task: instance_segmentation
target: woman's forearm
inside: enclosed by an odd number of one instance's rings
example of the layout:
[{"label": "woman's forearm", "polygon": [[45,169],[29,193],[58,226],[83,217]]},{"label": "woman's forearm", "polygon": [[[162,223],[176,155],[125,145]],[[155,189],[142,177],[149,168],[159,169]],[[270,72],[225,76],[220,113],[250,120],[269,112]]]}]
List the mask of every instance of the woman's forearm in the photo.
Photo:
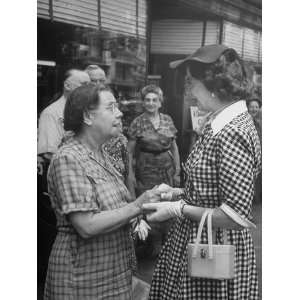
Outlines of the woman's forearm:
[{"label": "woman's forearm", "polygon": [[135,150],[136,142],[132,140],[131,140],[127,142],[129,143],[127,145],[128,157],[128,166],[129,170],[128,170],[130,175],[134,175],[134,171],[133,164],[134,154]]},{"label": "woman's forearm", "polygon": [[132,174],[130,175],[134,174],[133,165],[133,155],[132,153],[128,153],[128,170],[129,174]]},{"label": "woman's forearm", "polygon": [[121,208],[107,211],[103,211],[99,213],[87,212],[75,212],[70,214],[69,217],[72,224],[80,236],[87,239],[100,234],[104,234],[115,230],[126,224],[133,218],[141,214],[142,210],[140,206],[135,202],[133,202]]},{"label": "woman's forearm", "polygon": [[175,165],[176,171],[176,173],[179,173],[180,171],[180,158],[178,148],[175,140],[172,142],[171,149],[170,149],[174,158]]},{"label": "woman's forearm", "polygon": [[[212,223],[213,227],[218,228],[222,228],[238,230],[242,230],[244,228],[235,222],[229,217],[220,209],[216,208],[213,213],[212,218]],[[202,216],[206,208],[188,205],[185,205],[182,211],[184,216],[194,221],[200,222]]]},{"label": "woman's forearm", "polygon": [[128,173],[125,183],[126,181],[126,185],[130,192],[134,199],[135,197],[136,199],[135,186],[136,188],[136,183],[135,174],[133,166],[133,159],[135,151],[136,143],[136,141],[134,140],[129,140],[127,145],[128,159]]}]

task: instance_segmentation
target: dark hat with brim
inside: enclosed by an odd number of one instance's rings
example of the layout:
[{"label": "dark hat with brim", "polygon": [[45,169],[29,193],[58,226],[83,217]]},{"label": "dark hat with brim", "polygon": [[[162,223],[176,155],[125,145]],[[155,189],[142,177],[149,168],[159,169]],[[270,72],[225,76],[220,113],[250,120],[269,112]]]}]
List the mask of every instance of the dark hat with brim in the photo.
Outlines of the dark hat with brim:
[{"label": "dark hat with brim", "polygon": [[217,45],[212,45],[204,46],[196,50],[195,52],[184,59],[174,61],[169,64],[171,68],[176,68],[180,66],[184,63],[188,61],[194,61],[202,63],[212,63],[216,61],[223,53],[226,50],[231,49],[224,45],[219,45],[215,44]]}]

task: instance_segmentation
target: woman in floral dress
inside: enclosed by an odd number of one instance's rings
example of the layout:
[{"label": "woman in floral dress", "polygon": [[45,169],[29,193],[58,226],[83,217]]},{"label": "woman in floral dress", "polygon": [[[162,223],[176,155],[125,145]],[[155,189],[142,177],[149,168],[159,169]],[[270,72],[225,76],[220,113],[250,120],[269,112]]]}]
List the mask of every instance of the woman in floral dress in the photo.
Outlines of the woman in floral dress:
[{"label": "woman in floral dress", "polygon": [[[158,86],[152,85],[148,85],[143,88],[141,93],[144,109],[144,113],[135,118],[132,122],[128,131],[129,139],[128,143],[129,159],[128,188],[135,197],[136,190],[138,195],[151,188],[162,183],[165,183],[171,186],[178,185],[180,181],[180,168],[179,155],[176,140],[176,135],[177,131],[170,116],[159,112],[163,99],[161,90]],[[152,247],[152,256],[158,255],[165,235],[169,228],[168,223],[153,225],[149,237],[147,247],[150,253]],[[135,156],[136,160],[135,169],[133,164]]]},{"label": "woman in floral dress", "polygon": [[[159,110],[162,105],[163,98],[161,89],[154,85],[148,85],[143,88],[141,92],[144,109],[144,113],[135,118],[130,125],[128,132],[129,140],[128,144],[129,154],[129,181],[132,187],[131,191],[134,195],[136,187],[139,194],[152,187],[163,182],[172,186],[179,183],[180,166],[178,150],[176,142],[176,135],[177,131],[170,116],[160,113]],[[134,156],[137,160],[134,169],[133,162]]]},{"label": "woman in floral dress", "polygon": [[[249,85],[242,63],[234,50],[222,45],[209,45],[201,48],[184,60],[172,63],[171,67],[185,67],[188,92],[197,98],[200,109],[213,112],[204,129],[203,133],[195,144],[184,166],[187,178],[185,184],[185,195],[181,200],[170,202],[164,202],[145,204],[143,208],[149,210],[148,221],[163,221],[172,217],[177,217],[176,223],[172,226],[165,244],[162,250],[154,272],[149,300],[201,299],[222,300],[258,300],[258,282],[256,269],[255,252],[251,235],[249,228],[254,226],[251,214],[255,179],[260,169],[260,158],[261,154],[259,138],[252,119],[248,112],[244,98]],[[218,244],[224,244],[223,230],[224,228],[230,244],[235,245],[235,275],[233,279],[213,279],[190,277],[187,272],[187,244],[195,242],[200,219],[206,208],[213,209],[213,221],[214,235],[213,239]],[[207,234],[201,236],[201,243],[207,243]]]},{"label": "woman in floral dress", "polygon": [[128,141],[126,137],[121,133],[118,136],[111,139],[103,145],[103,150],[108,153],[113,164],[115,168],[122,176],[124,181],[126,180],[128,173],[128,156],[127,145]]}]

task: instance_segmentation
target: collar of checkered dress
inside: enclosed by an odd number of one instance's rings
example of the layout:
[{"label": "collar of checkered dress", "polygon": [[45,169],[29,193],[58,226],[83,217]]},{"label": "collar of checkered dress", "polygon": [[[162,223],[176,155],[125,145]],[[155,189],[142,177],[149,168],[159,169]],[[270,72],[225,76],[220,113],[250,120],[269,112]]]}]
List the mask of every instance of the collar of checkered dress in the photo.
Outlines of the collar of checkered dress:
[{"label": "collar of checkered dress", "polygon": [[244,100],[240,100],[226,107],[221,109],[221,111],[215,113],[211,122],[211,126],[214,135],[218,133],[220,131],[237,116],[242,113],[247,111],[246,101]]}]

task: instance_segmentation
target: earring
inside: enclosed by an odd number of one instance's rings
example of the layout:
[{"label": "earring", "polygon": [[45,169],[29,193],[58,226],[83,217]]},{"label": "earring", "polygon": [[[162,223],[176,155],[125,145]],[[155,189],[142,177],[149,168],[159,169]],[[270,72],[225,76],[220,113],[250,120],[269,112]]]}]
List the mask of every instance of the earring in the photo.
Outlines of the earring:
[{"label": "earring", "polygon": [[89,126],[92,125],[92,121],[87,119],[83,119],[85,120],[83,122],[87,125]]},{"label": "earring", "polygon": [[211,93],[211,95],[214,99],[215,98],[215,94],[213,93]]}]

